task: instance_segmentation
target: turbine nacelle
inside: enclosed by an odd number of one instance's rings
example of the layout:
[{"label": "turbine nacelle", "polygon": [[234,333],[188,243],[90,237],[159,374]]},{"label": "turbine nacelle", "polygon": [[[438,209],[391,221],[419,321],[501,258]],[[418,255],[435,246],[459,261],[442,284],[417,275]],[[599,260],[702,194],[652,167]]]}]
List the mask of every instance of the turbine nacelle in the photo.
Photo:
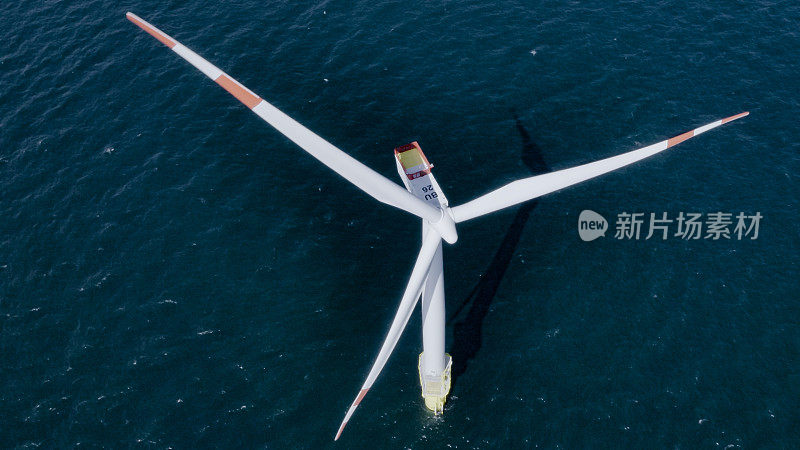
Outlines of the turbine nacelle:
[{"label": "turbine nacelle", "polygon": [[397,171],[407,190],[414,196],[441,211],[439,218],[435,221],[428,220],[428,222],[448,244],[454,244],[458,238],[452,213],[447,199],[432,172],[434,166],[427,159],[418,143],[415,141],[409,144],[395,148],[394,152]]}]

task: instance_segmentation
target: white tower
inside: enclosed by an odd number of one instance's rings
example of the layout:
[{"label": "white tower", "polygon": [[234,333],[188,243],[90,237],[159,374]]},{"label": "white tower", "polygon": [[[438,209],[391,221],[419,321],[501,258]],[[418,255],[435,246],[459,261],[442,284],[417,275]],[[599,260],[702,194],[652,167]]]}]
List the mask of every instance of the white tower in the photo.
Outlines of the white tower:
[{"label": "white tower", "polygon": [[[442,247],[440,242],[432,261],[422,292],[423,352],[419,357],[418,367],[422,392],[426,407],[438,415],[442,413],[446,397],[450,389],[452,359],[450,355],[445,353],[445,327],[446,323]],[[423,221],[423,237],[427,231],[427,226]]]}]

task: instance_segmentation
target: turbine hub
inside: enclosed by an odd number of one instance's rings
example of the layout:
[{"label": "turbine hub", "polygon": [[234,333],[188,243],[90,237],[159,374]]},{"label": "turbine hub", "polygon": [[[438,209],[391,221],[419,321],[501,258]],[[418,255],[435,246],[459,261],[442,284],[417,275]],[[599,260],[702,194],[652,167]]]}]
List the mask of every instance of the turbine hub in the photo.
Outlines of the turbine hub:
[{"label": "turbine hub", "polygon": [[448,206],[446,209],[442,210],[442,214],[440,218],[436,223],[432,223],[431,225],[447,243],[452,244],[458,241],[458,236],[455,225],[454,219],[453,219],[451,210]]}]

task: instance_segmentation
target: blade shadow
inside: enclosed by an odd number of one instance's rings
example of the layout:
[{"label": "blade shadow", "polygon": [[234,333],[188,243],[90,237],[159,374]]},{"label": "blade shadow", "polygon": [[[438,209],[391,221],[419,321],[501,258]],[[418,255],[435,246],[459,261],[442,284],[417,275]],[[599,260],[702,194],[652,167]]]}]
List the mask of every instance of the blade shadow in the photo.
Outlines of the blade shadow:
[{"label": "blade shadow", "polygon": [[[480,280],[447,321],[453,326],[453,341],[450,352],[453,359],[451,373],[452,385],[456,384],[457,378],[465,372],[469,363],[476,355],[482,344],[482,326],[498,288],[510,263],[530,215],[537,205],[538,200],[532,200],[520,206],[499,247]],[[533,141],[516,113],[512,111],[516,127],[522,138],[523,145],[521,155],[521,159],[532,175],[539,175],[550,171],[537,144]]]}]

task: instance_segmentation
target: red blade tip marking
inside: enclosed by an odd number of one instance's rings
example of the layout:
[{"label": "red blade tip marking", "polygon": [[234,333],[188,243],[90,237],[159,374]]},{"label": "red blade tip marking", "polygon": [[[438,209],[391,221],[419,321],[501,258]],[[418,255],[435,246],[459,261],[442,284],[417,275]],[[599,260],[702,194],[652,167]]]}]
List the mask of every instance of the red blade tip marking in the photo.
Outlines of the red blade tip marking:
[{"label": "red blade tip marking", "polygon": [[732,121],[746,116],[749,115],[749,111],[746,111],[739,114],[722,119],[722,124],[724,124]]},{"label": "red blade tip marking", "polygon": [[340,426],[338,431],[334,439],[336,441],[338,440],[342,433],[345,426],[346,426],[347,422],[343,422]]},{"label": "red blade tip marking", "polygon": [[[351,408],[354,408],[360,404],[369,389],[362,389],[359,393]],[[346,419],[340,426],[334,439],[335,441],[338,440],[348,422]]]},{"label": "red blade tip marking", "polygon": [[149,34],[161,42],[169,48],[173,48],[177,43],[176,41],[151,25],[146,22],[131,12],[127,12],[126,17],[132,22],[141,28]]}]

